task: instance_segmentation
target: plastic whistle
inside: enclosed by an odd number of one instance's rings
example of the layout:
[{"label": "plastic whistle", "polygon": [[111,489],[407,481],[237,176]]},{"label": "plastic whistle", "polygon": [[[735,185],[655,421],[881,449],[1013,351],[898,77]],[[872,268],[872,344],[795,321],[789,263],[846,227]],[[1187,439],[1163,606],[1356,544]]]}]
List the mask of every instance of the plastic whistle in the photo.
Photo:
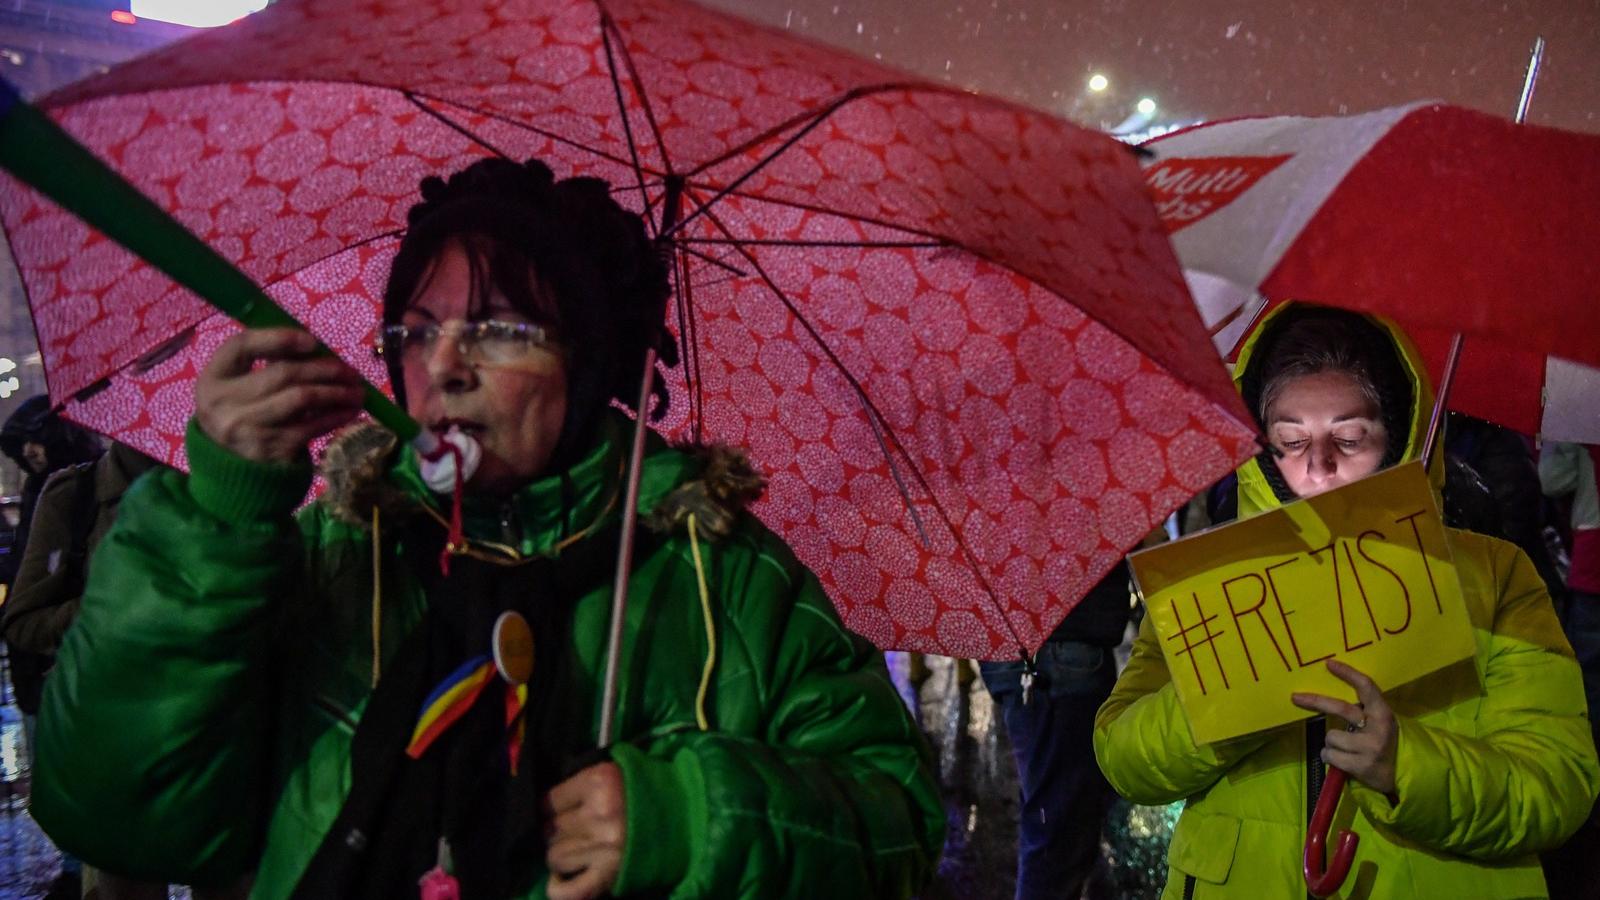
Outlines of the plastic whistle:
[{"label": "plastic whistle", "polygon": [[436,866],[419,878],[419,900],[461,900],[459,881],[447,871],[452,863],[447,839],[441,837],[439,844],[439,852]]}]

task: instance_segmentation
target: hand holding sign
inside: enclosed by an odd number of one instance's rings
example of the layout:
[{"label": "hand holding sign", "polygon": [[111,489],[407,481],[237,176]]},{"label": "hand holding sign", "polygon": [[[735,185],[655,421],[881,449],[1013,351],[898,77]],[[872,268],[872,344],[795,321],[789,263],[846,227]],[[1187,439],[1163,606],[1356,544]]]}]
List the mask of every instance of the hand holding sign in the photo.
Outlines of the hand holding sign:
[{"label": "hand holding sign", "polygon": [[1330,673],[1354,687],[1359,703],[1353,704],[1321,694],[1293,693],[1292,702],[1300,708],[1339,717],[1352,726],[1350,730],[1329,732],[1321,756],[1324,763],[1338,767],[1365,785],[1386,795],[1392,795],[1395,790],[1395,759],[1398,741],[1398,726],[1393,713],[1375,682],[1354,667],[1330,659],[1326,664]]},{"label": "hand holding sign", "polygon": [[1130,561],[1195,740],[1209,744],[1305,718],[1305,708],[1291,702],[1292,693],[1343,694],[1339,670],[1323,664],[1332,659],[1359,666],[1359,674],[1393,688],[1472,655],[1476,643],[1427,475],[1413,462],[1239,522],[1131,555]]}]

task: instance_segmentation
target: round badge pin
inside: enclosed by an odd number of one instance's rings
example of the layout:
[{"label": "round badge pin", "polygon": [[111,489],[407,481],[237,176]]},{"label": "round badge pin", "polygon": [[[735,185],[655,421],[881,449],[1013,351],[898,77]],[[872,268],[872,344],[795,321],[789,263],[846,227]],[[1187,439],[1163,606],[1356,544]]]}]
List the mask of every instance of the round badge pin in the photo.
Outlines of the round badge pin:
[{"label": "round badge pin", "polygon": [[515,685],[527,684],[531,677],[534,664],[534,645],[531,629],[526,619],[515,611],[506,611],[496,619],[492,632],[493,658],[496,669],[504,680]]}]

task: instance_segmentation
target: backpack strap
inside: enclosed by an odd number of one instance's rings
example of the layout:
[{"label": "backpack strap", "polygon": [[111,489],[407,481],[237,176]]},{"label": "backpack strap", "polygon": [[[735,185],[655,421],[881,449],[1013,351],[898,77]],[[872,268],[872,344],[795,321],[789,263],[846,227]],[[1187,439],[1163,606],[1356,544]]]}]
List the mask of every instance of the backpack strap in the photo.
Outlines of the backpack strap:
[{"label": "backpack strap", "polygon": [[80,464],[72,467],[70,476],[75,480],[71,520],[71,532],[68,552],[72,558],[86,564],[89,540],[96,522],[99,504],[95,488],[98,461]]}]

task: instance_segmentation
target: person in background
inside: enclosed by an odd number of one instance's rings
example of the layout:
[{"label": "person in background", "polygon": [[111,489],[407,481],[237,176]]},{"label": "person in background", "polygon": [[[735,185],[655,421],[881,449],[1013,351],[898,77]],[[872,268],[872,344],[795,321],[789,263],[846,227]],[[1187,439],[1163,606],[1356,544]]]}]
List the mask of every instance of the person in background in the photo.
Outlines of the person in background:
[{"label": "person in background", "polygon": [[[1567,575],[1568,602],[1563,625],[1581,667],[1590,725],[1596,741],[1600,744],[1600,498],[1597,494],[1596,471],[1600,447],[1547,440],[1541,448],[1537,473],[1546,496],[1570,499],[1570,560]],[[1593,898],[1600,883],[1600,806],[1595,807],[1579,831],[1564,845],[1544,858],[1554,900]]]},{"label": "person in background", "polygon": [[[1165,900],[1305,897],[1301,863],[1308,821],[1328,765],[1350,776],[1335,821],[1362,836],[1355,866],[1337,896],[1370,900],[1493,900],[1547,896],[1537,854],[1564,841],[1580,824],[1600,791],[1600,763],[1585,715],[1581,677],[1544,585],[1525,553],[1499,539],[1447,527],[1446,532],[1479,648],[1476,656],[1402,686],[1380,686],[1355,668],[1330,660],[1326,667],[1349,685],[1359,704],[1317,694],[1294,694],[1294,705],[1318,714],[1309,720],[1212,744],[1197,744],[1186,722],[1149,615],[1095,729],[1096,756],[1113,788],[1133,802],[1152,805],[1187,800],[1171,844]],[[1386,467],[1418,459],[1433,397],[1410,340],[1391,323],[1343,311],[1288,303],[1264,318],[1241,351],[1234,377],[1271,446],[1238,470],[1237,503],[1241,518],[1340,487]],[[1436,458],[1432,473],[1436,489],[1442,472]]]},{"label": "person in background", "polygon": [[[36,503],[28,540],[0,621],[0,630],[9,646],[53,660],[80,604],[90,556],[113,522],[120,499],[136,477],[157,465],[156,461],[124,444],[115,443],[95,461],[59,469],[49,477]],[[163,900],[168,896],[166,884],[134,882],[84,866],[81,872],[83,896],[95,900]]]},{"label": "person in background", "polygon": [[26,544],[35,506],[49,476],[59,469],[97,459],[103,449],[98,438],[90,432],[60,417],[54,410],[47,395],[36,395],[25,400],[0,427],[0,450],[15,462],[24,474],[18,522],[6,567],[0,570],[0,582],[11,585]]},{"label": "person in background", "polygon": [[1448,523],[1505,539],[1522,549],[1534,564],[1550,593],[1558,612],[1566,608],[1566,589],[1545,539],[1541,481],[1531,440],[1513,430],[1460,413],[1450,412],[1444,428],[1444,445],[1448,461],[1467,467],[1481,482],[1481,490],[1488,495],[1493,529],[1478,529],[1467,523],[1450,522],[1452,491],[1447,472],[1445,517]]},{"label": "person in background", "polygon": [[47,480],[37,500],[26,546],[20,560],[0,625],[0,631],[9,645],[53,658],[78,610],[89,558],[114,521],[121,498],[137,477],[157,465],[156,461],[125,444],[115,443],[94,462],[85,462],[57,470]]},{"label": "person in background", "polygon": [[1037,652],[1035,678],[1028,692],[1023,690],[1023,662],[982,662],[980,668],[986,687],[999,707],[1017,768],[1019,801],[1016,896],[1019,900],[1081,897],[1094,884],[1097,870],[1107,865],[1101,854],[1101,828],[1115,795],[1093,758],[1093,726],[1095,713],[1109,695],[1117,677],[1113,649],[1122,641],[1130,616],[1129,571],[1126,562],[1117,564],[1071,611]]},{"label": "person in background", "polygon": [[[8,553],[0,558],[0,582],[7,586],[7,611],[11,607],[21,560],[29,544],[35,510],[49,477],[59,470],[98,458],[102,449],[95,435],[59,417],[45,394],[27,398],[0,426],[0,449],[25,472],[18,521]],[[8,641],[8,656],[16,702],[23,715],[25,753],[31,769],[36,758],[36,722],[44,679],[53,662],[51,654],[35,651]],[[81,866],[76,858],[67,853],[63,857],[61,874],[49,888],[47,900],[77,899],[82,891]]]}]

